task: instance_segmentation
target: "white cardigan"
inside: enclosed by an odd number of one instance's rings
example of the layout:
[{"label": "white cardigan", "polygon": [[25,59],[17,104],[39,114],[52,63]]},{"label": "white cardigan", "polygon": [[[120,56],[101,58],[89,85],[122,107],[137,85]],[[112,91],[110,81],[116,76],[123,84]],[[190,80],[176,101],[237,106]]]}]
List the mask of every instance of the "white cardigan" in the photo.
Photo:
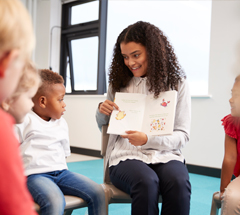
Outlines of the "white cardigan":
[{"label": "white cardigan", "polygon": [[[108,182],[109,180],[108,167],[112,165],[117,165],[121,161],[128,159],[135,159],[140,160],[146,163],[165,163],[171,160],[178,160],[182,162],[185,160],[181,152],[181,148],[189,141],[190,126],[191,116],[191,100],[188,83],[184,78],[179,83],[178,88],[178,92],[176,108],[176,112],[174,124],[174,131],[172,135],[162,136],[148,136],[148,140],[146,144],[136,147],[130,144],[127,139],[121,138],[120,136],[111,134],[109,139],[105,162],[104,166],[105,170],[105,177]],[[120,90],[122,92],[152,94],[148,89],[146,82],[146,78],[137,77],[133,77],[127,87]],[[99,127],[101,130],[102,125],[107,125],[110,117],[100,113],[97,108],[96,115],[96,119]],[[111,86],[109,86],[107,96],[108,100],[114,101],[114,96],[111,90]]]}]

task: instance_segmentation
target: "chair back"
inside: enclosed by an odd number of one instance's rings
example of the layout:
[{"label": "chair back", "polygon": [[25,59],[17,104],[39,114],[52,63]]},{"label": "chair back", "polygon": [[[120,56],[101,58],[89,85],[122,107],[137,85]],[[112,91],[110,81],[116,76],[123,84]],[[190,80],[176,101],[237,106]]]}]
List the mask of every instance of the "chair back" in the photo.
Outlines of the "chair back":
[{"label": "chair back", "polygon": [[109,138],[109,134],[107,134],[107,131],[108,125],[103,125],[102,128],[102,136],[101,153],[102,157],[103,155],[104,163],[103,173],[104,177],[104,183],[108,184],[112,184],[111,183],[109,175],[109,169],[105,167],[108,166],[106,159],[106,152],[108,144]]},{"label": "chair back", "polygon": [[102,137],[101,152],[102,157],[103,156],[105,162],[106,148],[107,150],[107,148],[109,136],[109,134],[107,134],[107,131],[108,125],[103,125],[102,128]]}]

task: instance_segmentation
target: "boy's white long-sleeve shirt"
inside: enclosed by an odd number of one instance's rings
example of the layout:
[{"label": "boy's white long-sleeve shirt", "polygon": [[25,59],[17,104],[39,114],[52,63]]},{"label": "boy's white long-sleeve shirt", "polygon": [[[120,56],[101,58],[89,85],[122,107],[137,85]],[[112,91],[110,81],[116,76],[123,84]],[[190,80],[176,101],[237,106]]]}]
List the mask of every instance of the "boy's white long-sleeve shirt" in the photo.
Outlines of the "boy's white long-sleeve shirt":
[{"label": "boy's white long-sleeve shirt", "polygon": [[[120,136],[111,134],[109,138],[108,149],[107,147],[105,167],[106,176],[108,178],[107,167],[113,165],[117,165],[121,161],[128,159],[135,159],[140,160],[146,163],[165,163],[171,160],[178,160],[182,162],[185,160],[181,152],[181,150],[189,140],[190,129],[191,115],[191,100],[189,88],[187,81],[183,79],[179,82],[174,125],[174,130],[172,135],[160,136],[148,136],[148,140],[146,144],[136,147],[129,143],[128,139],[121,138]],[[146,82],[146,78],[137,77],[133,77],[127,87],[120,90],[121,92],[136,93],[149,94],[153,93],[148,91],[148,87]],[[97,109],[96,114],[96,119],[99,127],[101,130],[102,125],[107,125],[110,117],[103,114]],[[108,100],[114,101],[114,95],[111,91],[111,86],[109,86],[107,97]]]},{"label": "boy's white long-sleeve shirt", "polygon": [[68,126],[64,118],[61,117],[60,119],[56,120],[51,119],[50,121],[46,121],[41,118],[35,113],[32,111],[26,115],[23,123],[16,125],[16,129],[19,140],[21,144],[20,147],[21,153],[23,160],[25,172],[26,175],[36,174],[67,169],[67,166],[65,157],[70,156],[70,148],[69,141]]}]

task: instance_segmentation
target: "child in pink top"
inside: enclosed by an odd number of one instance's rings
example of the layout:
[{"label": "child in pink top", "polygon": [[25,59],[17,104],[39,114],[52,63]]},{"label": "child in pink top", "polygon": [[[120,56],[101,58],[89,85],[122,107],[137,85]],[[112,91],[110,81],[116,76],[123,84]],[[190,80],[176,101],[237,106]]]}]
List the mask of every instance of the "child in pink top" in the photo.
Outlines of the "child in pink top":
[{"label": "child in pink top", "polygon": [[[232,90],[232,96],[230,100],[229,100],[231,108],[231,114],[225,116],[222,120],[222,124],[225,130],[225,152],[223,161],[222,166],[221,179],[220,194],[222,202],[221,213],[223,215],[240,214],[240,176],[239,178],[240,172],[240,74],[235,80]],[[233,173],[236,178],[231,182],[232,175]]]}]

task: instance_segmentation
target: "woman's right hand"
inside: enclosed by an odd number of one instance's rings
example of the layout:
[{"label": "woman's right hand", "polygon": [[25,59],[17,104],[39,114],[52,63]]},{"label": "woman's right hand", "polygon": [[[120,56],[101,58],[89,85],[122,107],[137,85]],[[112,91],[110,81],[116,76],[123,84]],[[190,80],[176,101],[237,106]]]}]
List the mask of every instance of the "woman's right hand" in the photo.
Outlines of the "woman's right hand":
[{"label": "woman's right hand", "polygon": [[109,100],[105,100],[102,104],[101,102],[99,106],[98,109],[99,107],[99,112],[108,116],[111,115],[111,114],[115,107],[116,110],[119,110],[119,107],[113,102]]}]

